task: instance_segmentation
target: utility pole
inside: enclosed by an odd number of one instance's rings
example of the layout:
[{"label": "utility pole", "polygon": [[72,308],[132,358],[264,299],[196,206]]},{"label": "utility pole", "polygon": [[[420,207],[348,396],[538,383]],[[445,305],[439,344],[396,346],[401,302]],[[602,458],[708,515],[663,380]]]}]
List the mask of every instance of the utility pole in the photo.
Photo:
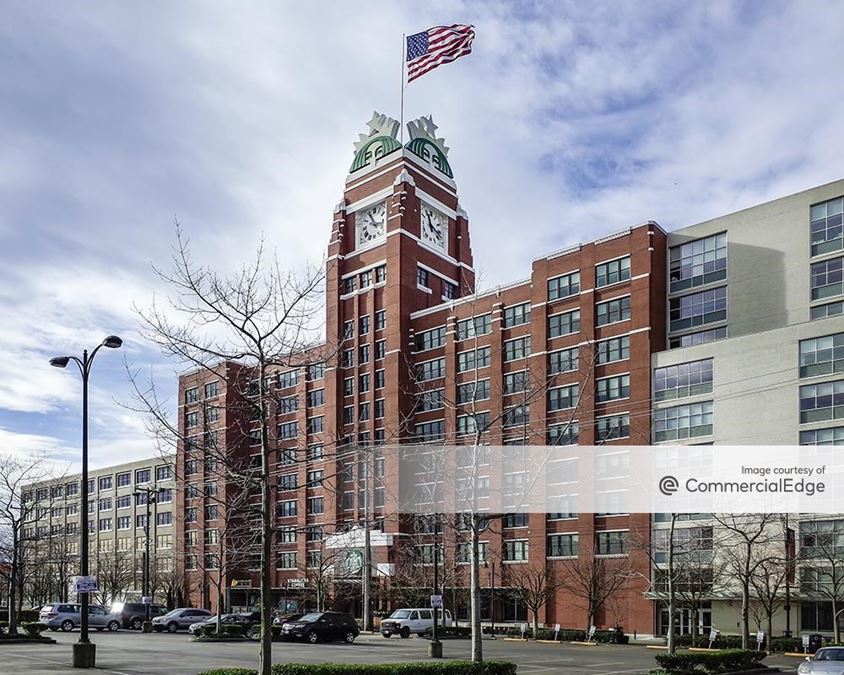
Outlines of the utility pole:
[{"label": "utility pole", "polygon": [[145,547],[143,573],[143,600],[145,608],[145,620],[142,627],[142,631],[149,634],[152,630],[150,619],[150,606],[151,600],[149,599],[150,591],[150,510],[151,504],[157,502],[157,498],[165,490],[153,484],[153,487],[137,488],[132,494],[137,498],[141,496],[146,496],[145,535]]},{"label": "utility pole", "polygon": [[[433,555],[433,595],[439,595],[439,603],[431,602],[433,614],[432,637],[429,647],[429,657],[434,658],[442,658],[442,644],[438,638],[438,614],[442,606],[442,595],[438,593],[439,587],[439,539],[440,519],[439,514],[434,514],[433,521],[433,532],[434,536]],[[433,606],[436,604],[440,606]]]},{"label": "utility pole", "polygon": [[362,628],[364,632],[372,631],[371,620],[371,600],[370,596],[371,586],[371,534],[369,518],[369,453],[365,452],[363,463],[364,498],[363,503],[364,549],[361,580],[362,586]]}]

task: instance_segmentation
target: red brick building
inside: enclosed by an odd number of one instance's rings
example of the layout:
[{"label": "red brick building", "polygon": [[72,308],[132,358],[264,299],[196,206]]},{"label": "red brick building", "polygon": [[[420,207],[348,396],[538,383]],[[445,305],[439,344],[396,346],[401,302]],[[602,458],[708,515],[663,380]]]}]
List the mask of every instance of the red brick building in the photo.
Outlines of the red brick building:
[{"label": "red brick building", "polygon": [[[335,208],[328,246],[326,312],[326,363],[283,369],[272,379],[278,405],[273,414],[274,443],[279,446],[276,493],[278,536],[274,583],[278,605],[313,605],[321,564],[331,572],[331,602],[359,612],[359,526],[367,509],[376,529],[372,538],[374,609],[387,609],[393,602],[391,578],[408,585],[402,547],[412,542],[423,578],[431,561],[428,539],[407,519],[389,509],[395,476],[390,456],[371,450],[373,482],[367,487],[360,463],[343,458],[340,448],[442,440],[457,442],[479,424],[484,426],[488,444],[646,444],[650,442],[650,356],[665,348],[666,234],[653,222],[535,259],[527,279],[476,294],[468,215],[461,207],[446,148],[429,118],[409,123],[410,139],[403,147],[397,138],[398,122],[375,115],[368,135],[360,137],[341,203]],[[526,610],[508,593],[514,566],[532,564],[559,566],[571,558],[624,557],[637,573],[596,618],[598,627],[622,623],[628,632],[652,633],[654,629],[653,603],[643,596],[651,570],[646,554],[627,544],[627,538],[648,541],[650,514],[561,514],[517,514],[500,520],[483,538],[487,561],[481,571],[484,615],[498,622],[526,619]],[[180,523],[180,549],[185,557],[189,596],[196,604],[215,606],[212,565],[227,555],[219,535],[207,535],[221,515],[208,507],[224,501],[225,480],[216,481],[215,496],[189,486],[205,485],[215,472],[180,446],[178,469],[187,486],[179,504],[188,521]],[[249,375],[239,364],[224,364],[217,373],[189,373],[180,378],[181,421],[188,436],[188,423],[212,435],[220,452],[249,457],[248,423],[235,413],[226,384]],[[582,627],[587,620],[582,604],[568,592],[559,590],[540,617],[545,624]],[[248,588],[258,583],[254,565],[237,563],[223,574],[231,605],[253,604]],[[460,533],[443,532],[445,586],[464,587],[468,576],[459,551]],[[459,592],[445,588],[446,601],[459,615],[466,612]],[[420,599],[431,592],[420,583]]]}]

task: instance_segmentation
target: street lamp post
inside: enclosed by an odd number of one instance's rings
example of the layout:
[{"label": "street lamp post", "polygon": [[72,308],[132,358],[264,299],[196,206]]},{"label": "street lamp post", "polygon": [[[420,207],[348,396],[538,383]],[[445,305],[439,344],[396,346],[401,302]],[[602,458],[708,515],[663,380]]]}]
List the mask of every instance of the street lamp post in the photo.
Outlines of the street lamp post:
[{"label": "street lamp post", "polygon": [[490,605],[491,639],[496,640],[495,631],[495,565],[494,561],[485,561],[485,567],[488,567],[490,571],[490,579],[491,583],[490,594]]},{"label": "street lamp post", "polygon": [[147,600],[150,594],[150,507],[152,503],[157,503],[158,496],[165,490],[154,485],[153,487],[137,488],[132,494],[137,498],[141,496],[146,496],[145,535],[145,546],[143,580],[143,600],[145,608],[145,620],[142,627],[142,632],[149,633],[153,630],[150,621],[150,604]]},{"label": "street lamp post", "polygon": [[[81,510],[82,526],[80,530],[80,570],[82,578],[89,575],[88,562],[88,390],[88,382],[94,358],[102,346],[114,349],[122,347],[122,339],[111,334],[90,352],[83,350],[82,358],[74,356],[63,356],[50,359],[50,366],[65,368],[72,360],[79,369],[82,379],[82,433]],[[95,668],[96,646],[89,639],[89,620],[88,609],[90,600],[88,592],[81,592],[81,615],[80,638],[73,646],[73,667],[84,668]]]},{"label": "street lamp post", "polygon": [[[433,521],[433,533],[434,537],[433,556],[433,595],[438,595],[439,588],[439,580],[438,576],[439,566],[439,538],[440,518],[440,514],[435,514]],[[442,658],[443,652],[442,644],[438,637],[438,619],[439,607],[432,607],[433,614],[432,637],[429,647],[429,657],[434,658]]]}]

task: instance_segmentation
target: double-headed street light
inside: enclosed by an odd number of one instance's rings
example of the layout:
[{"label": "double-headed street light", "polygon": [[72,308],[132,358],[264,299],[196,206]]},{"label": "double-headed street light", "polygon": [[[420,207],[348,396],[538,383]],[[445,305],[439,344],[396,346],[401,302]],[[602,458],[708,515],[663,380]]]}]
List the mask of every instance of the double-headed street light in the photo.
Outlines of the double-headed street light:
[{"label": "double-headed street light", "polygon": [[[50,359],[50,365],[64,369],[70,362],[76,363],[82,378],[82,443],[81,512],[82,524],[80,531],[80,545],[81,549],[80,576],[87,577],[89,573],[88,564],[88,382],[94,358],[101,347],[115,349],[121,347],[123,342],[119,336],[111,335],[106,338],[89,353],[85,349],[81,358],[74,356],[61,356]],[[81,624],[79,641],[73,645],[73,666],[81,668],[95,668],[95,645],[89,641],[89,592],[78,592],[81,599]]]},{"label": "double-headed street light", "polygon": [[148,633],[152,631],[152,627],[150,621],[150,605],[151,601],[150,597],[150,505],[157,502],[161,494],[166,491],[163,488],[155,486],[151,487],[138,488],[132,493],[136,500],[142,496],[146,496],[145,534],[146,535],[143,578],[143,601],[145,608],[145,620],[142,627],[143,632]]}]

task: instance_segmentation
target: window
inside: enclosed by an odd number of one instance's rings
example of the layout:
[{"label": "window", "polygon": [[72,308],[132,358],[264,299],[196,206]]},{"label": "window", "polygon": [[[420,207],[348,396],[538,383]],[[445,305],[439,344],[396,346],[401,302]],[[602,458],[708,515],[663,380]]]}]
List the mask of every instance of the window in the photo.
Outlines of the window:
[{"label": "window", "polygon": [[844,445],[844,427],[819,429],[808,431],[800,431],[800,445]]},{"label": "window", "polygon": [[630,255],[625,257],[615,260],[599,264],[595,266],[596,282],[596,288],[602,287],[628,280],[630,279]]},{"label": "window", "polygon": [[277,560],[277,569],[295,569],[297,566],[297,552],[279,552]]},{"label": "window", "polygon": [[620,337],[607,339],[596,343],[596,363],[600,365],[617,361],[630,359],[630,336],[622,336]]},{"label": "window", "polygon": [[630,378],[628,374],[599,379],[596,381],[596,398],[598,403],[629,397]]},{"label": "window", "polygon": [[379,399],[375,401],[375,419],[382,419],[385,415],[385,399]]},{"label": "window", "polygon": [[557,425],[549,425],[547,432],[547,441],[548,445],[573,445],[578,443],[579,437],[579,425],[575,422]]},{"label": "window", "polygon": [[383,330],[386,326],[386,310],[378,310],[375,314],[375,331]]},{"label": "window", "polygon": [[578,554],[578,534],[554,534],[548,536],[548,546],[547,553],[548,557],[576,557]]},{"label": "window", "polygon": [[375,268],[375,283],[383,283],[386,281],[387,271],[386,265],[381,265]]},{"label": "window", "polygon": [[368,363],[370,359],[370,345],[361,345],[359,348],[359,363],[362,364]]},{"label": "window", "polygon": [[307,542],[319,542],[323,540],[324,534],[324,529],[322,525],[310,525],[305,530],[305,538]]},{"label": "window", "polygon": [[199,398],[199,391],[198,387],[194,387],[185,390],[185,404],[189,404],[198,402]]},{"label": "window", "polygon": [[354,320],[345,320],[343,323],[343,340],[351,340],[354,336]]},{"label": "window", "polygon": [[[471,560],[471,544],[466,542],[461,542],[457,544],[456,557],[456,562],[463,564],[468,564]],[[481,563],[489,560],[489,542],[479,542],[478,553],[478,558]]]},{"label": "window", "polygon": [[504,328],[508,328],[529,323],[531,318],[531,310],[530,303],[524,303],[522,304],[505,308],[504,313]]},{"label": "window", "polygon": [[318,363],[307,366],[307,376],[308,380],[313,381],[319,380],[324,378],[325,368],[325,363]]},{"label": "window", "polygon": [[324,513],[324,497],[311,497],[307,499],[307,513],[310,515],[316,515]]},{"label": "window", "polygon": [[205,520],[216,520],[218,516],[218,509],[217,505],[206,505],[204,512]]},{"label": "window", "polygon": [[319,470],[311,470],[307,472],[307,486],[311,488],[319,487],[323,487],[323,482],[325,471],[321,469]]},{"label": "window", "polygon": [[418,364],[416,369],[417,371],[417,379],[420,381],[424,381],[443,377],[445,373],[445,358],[440,358]]},{"label": "window", "polygon": [[158,494],[157,502],[162,504],[165,503],[171,503],[173,498],[173,493],[172,489],[164,489]]},{"label": "window", "polygon": [[425,288],[429,288],[429,275],[428,271],[418,266],[417,271],[417,285]]},{"label": "window", "polygon": [[654,401],[661,401],[698,395],[711,392],[713,387],[713,359],[707,359],[654,369]]},{"label": "window", "polygon": [[669,348],[673,348],[691,346],[707,343],[727,338],[727,328],[725,326],[704,331],[684,335],[677,337],[673,337],[669,339]]},{"label": "window", "polygon": [[669,331],[684,330],[709,323],[726,320],[727,316],[727,287],[718,288],[671,299],[669,316],[670,322]]},{"label": "window", "polygon": [[580,292],[580,276],[579,271],[554,278],[548,280],[547,284],[548,290],[548,300],[551,301],[575,295]]},{"label": "window", "polygon": [[424,412],[442,409],[444,406],[444,389],[437,389],[424,392],[417,395],[417,412]]},{"label": "window", "polygon": [[844,372],[844,333],[837,334],[801,341],[799,347],[800,369],[800,377],[809,377]]},{"label": "window", "polygon": [[99,500],[98,507],[100,511],[108,510],[112,510],[112,498],[104,498]]},{"label": "window", "polygon": [[278,374],[278,388],[287,388],[296,386],[298,383],[298,371],[294,370],[291,370]]},{"label": "window", "polygon": [[325,389],[319,389],[308,392],[307,397],[307,405],[309,408],[316,407],[324,405],[325,401]]},{"label": "window", "polygon": [[415,424],[415,437],[421,442],[441,440],[444,435],[444,423],[441,419],[437,421]]},{"label": "window", "polygon": [[811,296],[812,300],[822,299],[844,293],[844,284],[842,284],[842,263],[844,263],[844,258],[838,258],[817,263],[811,265]]},{"label": "window", "polygon": [[457,368],[458,372],[463,372],[489,366],[491,355],[491,347],[482,347],[475,350],[459,353],[458,356]]},{"label": "window", "polygon": [[579,367],[579,349],[577,347],[553,352],[549,352],[549,361],[548,368],[551,375],[565,372],[576,371]]},{"label": "window", "polygon": [[385,370],[376,370],[375,375],[375,388],[378,389],[385,387]]},{"label": "window", "polygon": [[489,413],[485,411],[476,413],[473,415],[463,415],[457,417],[457,433],[461,435],[473,434],[479,432],[485,432],[489,425]]},{"label": "window", "polygon": [[370,402],[359,403],[359,413],[358,417],[359,421],[368,421],[370,418]]},{"label": "window", "polygon": [[141,469],[135,471],[135,480],[136,484],[149,483],[151,478],[151,469]]},{"label": "window", "polygon": [[457,335],[456,339],[459,341],[484,335],[491,332],[491,314],[486,314],[468,319],[457,321]]},{"label": "window", "polygon": [[122,516],[117,518],[117,529],[120,530],[131,529],[131,516]]},{"label": "window", "polygon": [[198,426],[198,412],[195,411],[191,412],[187,412],[185,415],[185,428],[191,428]]},{"label": "window", "polygon": [[370,329],[370,316],[363,316],[359,318],[359,334],[364,335],[368,334]]},{"label": "window", "polygon": [[574,384],[565,386],[548,389],[548,411],[555,411],[572,408],[576,405],[579,394],[579,384]]},{"label": "window", "polygon": [[98,528],[100,532],[107,532],[112,530],[112,518],[104,518],[99,520]]},{"label": "window", "polygon": [[721,233],[673,247],[669,252],[670,268],[670,292],[678,292],[694,287],[713,283],[726,278],[727,274],[727,233]]},{"label": "window", "polygon": [[815,320],[834,316],[838,316],[844,313],[844,302],[839,301],[809,308],[811,320]]},{"label": "window", "polygon": [[293,490],[297,489],[298,485],[298,475],[294,473],[289,474],[285,474],[279,475],[278,480],[278,488],[281,490]]},{"label": "window", "polygon": [[184,519],[186,523],[195,522],[197,521],[197,507],[189,507],[185,509],[185,519]]},{"label": "window", "polygon": [[185,467],[184,472],[186,476],[196,474],[198,471],[198,460],[185,460]]},{"label": "window", "polygon": [[308,447],[306,454],[306,458],[308,462],[317,461],[323,459],[324,455],[324,444],[316,444]]},{"label": "window", "polygon": [[345,406],[343,410],[343,423],[347,425],[354,423],[354,406]]},{"label": "window", "polygon": [[445,336],[446,332],[444,326],[418,333],[415,337],[416,351],[422,351],[443,346],[445,343]]},{"label": "window", "polygon": [[513,562],[522,562],[528,560],[528,540],[508,540],[504,542],[503,559],[504,561]]},{"label": "window", "polygon": [[367,271],[361,272],[359,276],[360,286],[361,289],[368,288],[372,283],[372,274],[371,269]]},{"label": "window", "polygon": [[131,495],[124,495],[116,498],[116,505],[117,509],[127,508],[131,507]]},{"label": "window", "polygon": [[485,379],[457,385],[457,403],[462,404],[489,399],[490,397],[490,379]]},{"label": "window", "polygon": [[324,416],[319,416],[315,417],[308,418],[307,423],[307,434],[315,434],[324,433],[325,426],[324,421]]},{"label": "window", "polygon": [[147,525],[147,518],[145,514],[141,514],[136,516],[136,528],[145,528]]},{"label": "window", "polygon": [[297,528],[294,526],[286,526],[278,528],[277,543],[296,543],[297,537]]},{"label": "window", "polygon": [[614,299],[596,304],[596,325],[600,326],[631,319],[631,300],[629,295],[623,297]]},{"label": "window", "polygon": [[101,491],[108,490],[112,489],[113,485],[113,478],[110,476],[99,477],[99,490]]},{"label": "window", "polygon": [[158,526],[167,526],[172,524],[172,512],[158,512],[157,515],[157,519],[156,521]]},{"label": "window", "polygon": [[156,467],[156,481],[162,481],[169,480],[172,476],[171,471],[171,467],[168,465],[164,465]]},{"label": "window", "polygon": [[346,294],[353,293],[356,289],[356,280],[355,276],[350,276],[342,279],[341,293],[345,295]]},{"label": "window", "polygon": [[678,440],[710,435],[713,433],[713,401],[709,401],[701,403],[690,404],[661,409],[654,411],[653,417],[655,441],[659,442],[671,440]]},{"label": "window", "polygon": [[297,500],[287,500],[283,501],[277,502],[277,517],[289,517],[297,515]]},{"label": "window", "polygon": [[207,383],[204,386],[204,394],[206,399],[217,397],[219,393],[219,384],[218,380],[213,382]]},{"label": "window", "polygon": [[524,358],[530,355],[531,349],[531,336],[525,336],[520,338],[515,339],[504,342],[504,361],[507,362]]},{"label": "window", "polygon": [[504,411],[502,424],[505,426],[514,426],[527,424],[529,420],[529,405],[517,405]]},{"label": "window", "polygon": [[[65,492],[68,497],[77,495],[79,491],[79,483],[67,483]],[[130,474],[125,474],[128,475]]]},{"label": "window", "polygon": [[844,380],[835,381],[800,387],[800,423],[807,423],[825,421],[844,418]]},{"label": "window", "polygon": [[[92,478],[88,480],[88,490],[89,494],[96,492],[96,480]],[[44,488],[42,497],[37,497],[37,499],[42,499],[46,498],[47,494],[47,490]],[[38,492],[39,494],[43,491],[39,490]]]},{"label": "window", "polygon": [[626,532],[599,532],[595,534],[596,540],[596,555],[619,555],[627,553],[627,543]]},{"label": "window", "polygon": [[457,286],[454,284],[443,279],[442,284],[442,298],[447,300],[454,299],[457,293]]},{"label": "window", "polygon": [[630,425],[629,414],[616,415],[596,418],[595,424],[596,432],[596,443],[629,437]]},{"label": "window", "polygon": [[279,399],[278,406],[278,414],[286,414],[294,412],[298,409],[298,400],[297,396],[290,396]]},{"label": "window", "polygon": [[206,409],[206,421],[210,423],[219,421],[220,415],[220,408],[215,406],[208,406]]},{"label": "window", "polygon": [[343,388],[343,392],[344,396],[352,396],[354,393],[354,378],[344,378]]},{"label": "window", "polygon": [[375,350],[375,359],[377,360],[385,358],[386,354],[386,340],[380,340],[376,341]]},{"label": "window", "polygon": [[298,422],[294,421],[293,422],[289,422],[278,425],[278,434],[279,438],[284,439],[288,439],[295,438],[298,434]]},{"label": "window", "polygon": [[840,197],[819,204],[813,205],[810,211],[811,255],[815,256],[842,249],[842,210],[844,210],[844,198]]},{"label": "window", "polygon": [[548,317],[548,337],[553,338],[578,332],[580,329],[580,310],[575,310],[554,315]]},{"label": "window", "polygon": [[519,372],[509,373],[504,375],[504,394],[512,394],[526,391],[528,387],[528,375],[527,371],[517,371]]}]

